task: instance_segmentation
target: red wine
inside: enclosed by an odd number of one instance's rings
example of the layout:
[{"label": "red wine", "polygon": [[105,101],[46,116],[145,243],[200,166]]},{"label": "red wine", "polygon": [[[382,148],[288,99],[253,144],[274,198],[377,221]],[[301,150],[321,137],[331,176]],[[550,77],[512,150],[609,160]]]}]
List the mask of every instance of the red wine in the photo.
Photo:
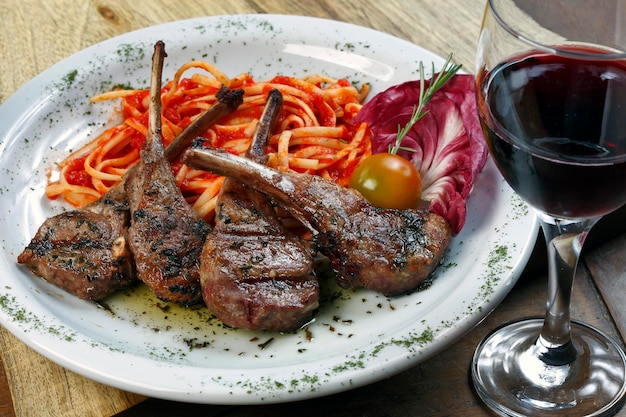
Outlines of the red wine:
[{"label": "red wine", "polygon": [[479,114],[492,156],[502,174],[515,191],[532,206],[556,217],[579,218],[605,215],[626,203],[626,60],[616,61],[583,60],[534,52],[514,59],[478,76],[478,100]]}]

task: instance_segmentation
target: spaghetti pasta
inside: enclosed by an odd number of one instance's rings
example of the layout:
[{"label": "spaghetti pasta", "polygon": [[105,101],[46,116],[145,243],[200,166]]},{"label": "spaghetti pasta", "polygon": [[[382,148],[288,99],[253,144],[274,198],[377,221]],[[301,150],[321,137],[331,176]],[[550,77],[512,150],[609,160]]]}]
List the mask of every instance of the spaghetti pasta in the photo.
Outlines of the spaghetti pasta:
[{"label": "spaghetti pasta", "polygon": [[[271,136],[266,150],[269,166],[279,169],[319,175],[345,186],[355,166],[372,152],[367,124],[352,125],[352,118],[359,111],[368,92],[368,85],[358,89],[345,79],[334,79],[320,74],[301,78],[278,75],[268,81],[257,81],[246,72],[231,79],[214,66],[203,61],[193,61],[180,66],[173,79],[162,88],[162,136],[165,147],[202,112],[215,103],[217,90],[223,86],[244,90],[243,102],[236,111],[224,117],[201,135],[213,146],[222,148],[239,155],[245,155],[265,104],[268,91],[275,88],[282,92],[284,105],[275,130]],[[148,90],[128,90],[116,89],[91,98],[92,102],[115,99],[120,100],[121,123],[108,129],[80,149],[73,152],[58,164],[59,179],[48,183],[46,192],[49,199],[62,198],[76,207],[82,207],[97,199],[119,183],[124,175],[139,159],[139,150],[147,134],[148,111]],[[208,221],[212,220],[217,196],[224,178],[207,172],[192,169],[177,161],[171,165],[177,182],[187,200],[199,215]],[[183,77],[188,70],[195,70],[191,76]]]}]

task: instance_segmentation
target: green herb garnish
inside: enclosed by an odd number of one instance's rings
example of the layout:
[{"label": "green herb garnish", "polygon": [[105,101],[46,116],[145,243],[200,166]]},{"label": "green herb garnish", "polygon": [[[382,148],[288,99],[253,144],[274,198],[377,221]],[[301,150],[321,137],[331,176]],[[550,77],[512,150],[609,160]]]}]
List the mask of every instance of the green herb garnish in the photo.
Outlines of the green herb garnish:
[{"label": "green herb garnish", "polygon": [[[396,154],[400,150],[415,151],[414,149],[401,146],[401,142],[412,127],[428,113],[428,111],[423,110],[434,95],[463,65],[451,63],[453,53],[450,53],[445,62],[442,69],[431,81],[427,89],[425,86],[425,75],[424,66],[421,61],[419,65],[420,79],[420,92],[418,104],[414,105],[412,115],[406,125],[402,128],[398,124],[398,133],[394,144],[389,146],[389,153]],[[432,63],[432,73],[435,74],[435,70],[434,63]]]}]

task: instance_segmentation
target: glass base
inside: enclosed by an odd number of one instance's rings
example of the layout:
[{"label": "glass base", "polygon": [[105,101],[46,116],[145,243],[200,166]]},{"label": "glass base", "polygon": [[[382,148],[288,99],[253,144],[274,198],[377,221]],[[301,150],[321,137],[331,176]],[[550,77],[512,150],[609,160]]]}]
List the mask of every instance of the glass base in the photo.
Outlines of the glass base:
[{"label": "glass base", "polygon": [[538,358],[535,343],[543,325],[543,318],[533,318],[519,321],[500,327],[484,339],[475,352],[472,364],[472,379],[477,393],[487,406],[500,415],[511,416],[609,416],[614,414],[622,407],[626,391],[626,356],[622,348],[611,339],[588,325],[575,321],[571,323],[572,340],[578,356],[574,362],[564,365],[547,365]]}]

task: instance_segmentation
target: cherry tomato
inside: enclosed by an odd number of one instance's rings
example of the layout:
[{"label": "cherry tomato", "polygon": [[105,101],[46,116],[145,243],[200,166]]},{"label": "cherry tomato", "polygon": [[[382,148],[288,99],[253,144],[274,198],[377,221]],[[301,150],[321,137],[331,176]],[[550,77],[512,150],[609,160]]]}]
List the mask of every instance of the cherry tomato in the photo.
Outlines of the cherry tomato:
[{"label": "cherry tomato", "polygon": [[383,208],[395,208],[399,209],[416,208],[421,200],[421,180],[418,171],[410,161],[398,155],[387,153],[378,153],[370,156],[362,161],[356,168],[350,178],[349,184],[351,188],[358,190],[372,205]]}]

